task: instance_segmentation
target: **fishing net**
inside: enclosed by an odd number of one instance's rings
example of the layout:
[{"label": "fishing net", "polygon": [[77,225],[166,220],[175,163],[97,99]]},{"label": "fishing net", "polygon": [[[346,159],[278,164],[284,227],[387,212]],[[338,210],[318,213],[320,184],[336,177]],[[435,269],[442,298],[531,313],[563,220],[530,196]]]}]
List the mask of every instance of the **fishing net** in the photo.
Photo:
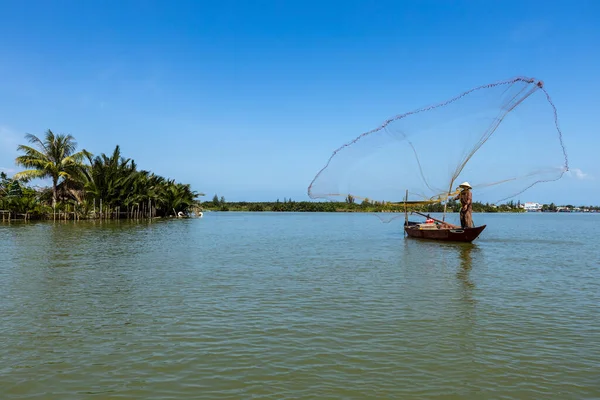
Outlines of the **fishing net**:
[{"label": "fishing net", "polygon": [[311,198],[343,201],[350,196],[358,202],[363,201],[388,202],[402,204],[408,189],[408,201],[421,204],[442,203],[457,194],[457,185],[467,180],[473,188],[474,201],[498,204],[515,198],[536,184],[559,180],[568,169],[568,161],[555,107],[542,82],[531,78],[519,77],[476,87],[446,101],[393,117],[371,131],[364,133],[337,149],[309,185],[308,193]]}]

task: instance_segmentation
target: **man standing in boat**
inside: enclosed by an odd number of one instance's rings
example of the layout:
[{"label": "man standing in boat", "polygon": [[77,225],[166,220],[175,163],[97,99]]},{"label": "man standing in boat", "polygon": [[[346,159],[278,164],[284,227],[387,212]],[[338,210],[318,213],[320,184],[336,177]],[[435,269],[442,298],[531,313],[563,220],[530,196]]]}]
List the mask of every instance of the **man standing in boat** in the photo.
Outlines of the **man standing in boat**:
[{"label": "man standing in boat", "polygon": [[461,207],[460,214],[461,228],[473,228],[472,211],[472,194],[470,189],[473,189],[467,181],[458,186],[460,187],[458,188],[463,190],[455,197],[455,201],[456,200],[460,199]]}]

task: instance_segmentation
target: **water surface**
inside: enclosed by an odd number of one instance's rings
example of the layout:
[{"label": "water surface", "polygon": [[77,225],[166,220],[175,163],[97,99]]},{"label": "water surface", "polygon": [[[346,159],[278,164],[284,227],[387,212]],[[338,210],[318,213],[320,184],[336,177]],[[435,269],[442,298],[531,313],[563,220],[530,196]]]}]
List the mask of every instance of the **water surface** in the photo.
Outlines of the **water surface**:
[{"label": "water surface", "polygon": [[372,215],[337,213],[206,213],[204,218],[146,223],[104,222],[0,224],[0,385],[4,398],[17,399],[202,399],[429,398],[460,399],[585,399],[600,398],[600,253],[597,244],[600,233],[600,214],[474,214],[475,223],[489,225],[473,245],[447,244],[404,238],[400,219],[385,225]]}]

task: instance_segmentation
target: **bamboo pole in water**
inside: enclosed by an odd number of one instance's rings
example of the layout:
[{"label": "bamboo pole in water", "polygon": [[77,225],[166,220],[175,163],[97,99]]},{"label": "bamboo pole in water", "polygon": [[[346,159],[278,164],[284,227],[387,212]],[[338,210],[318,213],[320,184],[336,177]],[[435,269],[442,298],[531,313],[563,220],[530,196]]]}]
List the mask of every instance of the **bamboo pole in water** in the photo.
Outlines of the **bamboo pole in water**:
[{"label": "bamboo pole in water", "polygon": [[445,222],[446,213],[448,200],[452,191],[452,186],[454,181],[453,179],[450,183],[447,197],[444,203],[444,209],[443,214],[442,221]]},{"label": "bamboo pole in water", "polygon": [[[408,226],[408,219],[407,206],[408,194],[408,190],[406,190],[404,205],[405,215],[405,226]],[[404,230],[404,235],[406,235],[406,230]]]}]

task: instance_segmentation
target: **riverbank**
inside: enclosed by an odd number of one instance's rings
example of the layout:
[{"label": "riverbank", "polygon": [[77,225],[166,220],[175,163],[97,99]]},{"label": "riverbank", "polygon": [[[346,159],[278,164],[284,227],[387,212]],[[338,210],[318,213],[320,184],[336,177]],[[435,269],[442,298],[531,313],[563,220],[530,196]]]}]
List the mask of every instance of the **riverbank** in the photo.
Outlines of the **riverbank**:
[{"label": "riverbank", "polygon": [[[365,201],[358,203],[353,201],[337,202],[321,201],[317,202],[305,201],[294,201],[290,199],[278,200],[271,202],[250,202],[246,201],[236,202],[228,202],[222,197],[215,195],[212,201],[202,202],[200,206],[204,211],[233,211],[256,212],[268,211],[279,212],[363,212],[367,213],[396,212],[404,212],[404,203]],[[473,213],[523,213],[528,212],[520,202],[510,201],[500,205],[478,202],[472,202]],[[535,212],[600,212],[600,206],[588,206],[558,205],[545,203],[542,208]],[[417,211],[426,213],[445,212],[443,203],[424,205],[408,205],[408,211]],[[459,212],[461,207],[459,202],[452,200],[446,204],[446,212]]]},{"label": "riverbank", "polygon": [[[329,202],[314,202],[302,201],[298,202],[289,200],[282,202],[217,202],[205,202],[201,204],[202,209],[206,211],[233,211],[256,212],[342,212],[375,213],[404,213],[404,204],[400,203],[365,203]],[[495,206],[481,203],[473,203],[473,212],[508,212],[519,213],[526,211],[519,208],[506,205]],[[407,207],[408,211],[431,212],[444,212],[444,205],[440,204],[431,204],[433,205],[411,206]],[[447,212],[460,212],[460,204],[453,202],[448,203]]]},{"label": "riverbank", "polygon": [[[341,202],[296,202],[292,201],[280,202],[229,202],[216,205],[211,202],[203,203],[196,207],[191,214],[186,213],[184,217],[195,216],[200,212],[281,212],[285,213],[300,212],[313,213],[317,212],[330,213],[404,213],[404,206],[400,204],[372,205],[352,204]],[[166,215],[160,217],[136,210],[127,211],[113,210],[107,210],[103,213],[91,211],[57,211],[56,214],[50,212],[42,213],[18,213],[0,209],[0,221],[32,220],[59,220],[63,221],[92,220],[138,220],[179,218],[174,214]],[[495,206],[479,203],[473,203],[473,213],[532,213],[521,208],[505,205]],[[408,207],[407,212],[438,213],[444,212],[443,205]],[[536,213],[584,213],[598,213],[599,211],[592,208],[582,211],[563,208],[559,210],[550,210],[536,211]],[[451,203],[447,208],[446,213],[456,213],[460,212],[460,206]]]}]

